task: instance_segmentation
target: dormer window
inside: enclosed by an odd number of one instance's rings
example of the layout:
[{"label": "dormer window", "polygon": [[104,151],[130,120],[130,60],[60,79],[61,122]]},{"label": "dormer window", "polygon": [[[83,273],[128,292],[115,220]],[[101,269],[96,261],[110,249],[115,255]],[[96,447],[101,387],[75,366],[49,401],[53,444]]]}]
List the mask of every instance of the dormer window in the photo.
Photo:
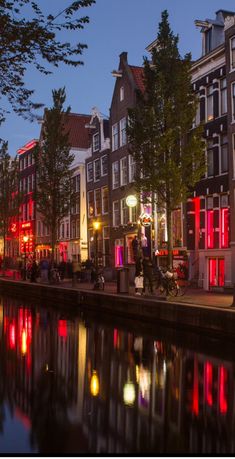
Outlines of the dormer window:
[{"label": "dormer window", "polygon": [[208,29],[205,33],[205,50],[206,54],[209,53],[212,49],[212,27]]},{"label": "dormer window", "polygon": [[95,151],[99,150],[99,133],[97,133],[93,135],[93,151]]},{"label": "dormer window", "polygon": [[123,101],[124,99],[124,88],[125,87],[121,86],[120,91],[120,101]]},{"label": "dormer window", "polygon": [[231,69],[235,69],[235,36],[230,39],[230,63],[231,63],[230,65]]}]

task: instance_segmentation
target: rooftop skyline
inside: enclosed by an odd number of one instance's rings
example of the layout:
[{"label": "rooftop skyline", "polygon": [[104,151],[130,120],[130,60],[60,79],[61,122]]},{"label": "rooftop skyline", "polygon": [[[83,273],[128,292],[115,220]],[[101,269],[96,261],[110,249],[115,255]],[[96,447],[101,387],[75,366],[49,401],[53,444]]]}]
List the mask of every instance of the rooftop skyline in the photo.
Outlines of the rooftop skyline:
[{"label": "rooftop skyline", "polygon": [[[198,19],[215,18],[215,12],[220,9],[234,11],[235,7],[233,0],[209,0],[205,3],[201,0],[192,3],[187,0],[178,0],[177,3],[170,0],[147,0],[143,2],[139,0],[97,0],[96,4],[82,11],[82,15],[87,14],[90,18],[90,24],[86,25],[84,30],[78,33],[77,40],[88,45],[88,49],[84,51],[82,58],[85,65],[76,69],[62,66],[58,69],[53,69],[52,75],[44,77],[31,67],[28,71],[26,78],[27,85],[35,90],[34,100],[38,101],[50,107],[52,104],[51,91],[65,85],[67,96],[67,105],[71,106],[71,112],[91,115],[91,108],[96,106],[104,116],[109,116],[109,111],[115,80],[111,72],[118,67],[120,54],[125,50],[128,54],[128,64],[140,66],[143,62],[143,56],[148,55],[146,48],[151,42],[155,40],[162,11],[167,8],[169,15],[169,20],[174,33],[179,35],[179,48],[182,55],[190,51],[194,60],[201,56],[201,40],[200,29],[195,26],[194,21]],[[9,142],[10,155],[14,156],[19,148],[33,138],[39,138],[40,126],[37,122],[31,123],[10,112],[5,123],[0,126],[0,136]],[[50,9],[52,13],[59,11],[68,6],[70,0],[57,0],[56,7]],[[40,8],[49,10],[46,0],[40,0]],[[43,110],[37,114],[42,116]]]}]

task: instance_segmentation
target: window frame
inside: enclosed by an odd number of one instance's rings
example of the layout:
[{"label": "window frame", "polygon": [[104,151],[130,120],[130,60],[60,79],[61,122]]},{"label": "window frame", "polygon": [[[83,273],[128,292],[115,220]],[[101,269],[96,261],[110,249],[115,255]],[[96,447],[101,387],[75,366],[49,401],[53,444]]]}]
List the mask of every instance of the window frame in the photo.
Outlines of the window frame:
[{"label": "window frame", "polygon": [[[93,162],[94,161],[91,161],[87,163],[87,182],[92,182],[94,178]],[[92,176],[92,178],[89,177],[89,172],[91,172]],[[91,167],[90,171],[88,170],[90,165],[91,165]]]},{"label": "window frame", "polygon": [[[115,189],[119,188],[120,184],[120,174],[119,161],[117,160],[112,163],[112,189]],[[118,179],[116,183],[114,181],[115,174],[117,174]],[[114,168],[116,164],[117,166],[117,171],[114,171]]]},{"label": "window frame", "polygon": [[[101,162],[101,175],[102,177],[108,175],[108,155],[106,154],[104,155],[100,158]],[[103,166],[103,161],[105,157],[106,159],[106,165],[107,169],[106,173],[104,173]]]},{"label": "window frame", "polygon": [[112,125],[112,151],[116,151],[119,147],[119,130],[118,125],[119,123],[117,122]]},{"label": "window frame", "polygon": [[122,147],[126,145],[127,143],[127,135],[126,131],[127,123],[127,119],[126,117],[122,117],[124,118],[120,119],[119,124],[120,143],[120,147]]},{"label": "window frame", "polygon": [[[93,161],[94,168],[93,177],[94,182],[98,182],[100,180],[101,176],[101,169],[100,158],[97,158],[97,159]],[[96,177],[96,164],[100,165],[99,166],[98,168],[99,174],[98,173],[99,177],[97,179]]]},{"label": "window frame", "polygon": [[[93,152],[99,151],[100,147],[100,137],[99,132],[97,132],[93,135],[92,140],[92,146]],[[98,138],[98,143],[97,141]]]},{"label": "window frame", "polygon": [[[124,156],[124,157],[120,159],[120,186],[126,186],[128,183],[128,163],[127,156]],[[123,165],[122,167],[124,160],[126,164],[126,165],[124,169],[123,168]],[[125,171],[125,175],[123,174],[123,169],[124,171]],[[124,175],[126,179],[124,182]]]}]

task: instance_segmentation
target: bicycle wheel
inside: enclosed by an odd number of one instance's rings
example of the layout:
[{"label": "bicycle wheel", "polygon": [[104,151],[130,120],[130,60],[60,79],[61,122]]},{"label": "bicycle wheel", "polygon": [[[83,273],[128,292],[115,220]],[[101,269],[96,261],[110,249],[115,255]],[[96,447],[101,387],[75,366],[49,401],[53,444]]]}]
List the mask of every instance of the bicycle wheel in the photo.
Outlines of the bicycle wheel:
[{"label": "bicycle wheel", "polygon": [[168,285],[167,291],[168,289],[168,294],[173,297],[177,296],[178,290],[178,289],[177,285],[175,281],[170,281]]}]

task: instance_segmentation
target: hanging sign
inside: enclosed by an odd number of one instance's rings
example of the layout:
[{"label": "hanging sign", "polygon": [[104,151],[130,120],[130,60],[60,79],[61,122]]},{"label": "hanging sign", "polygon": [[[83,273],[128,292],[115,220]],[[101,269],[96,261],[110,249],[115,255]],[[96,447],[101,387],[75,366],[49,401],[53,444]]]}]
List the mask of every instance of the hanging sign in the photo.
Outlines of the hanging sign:
[{"label": "hanging sign", "polygon": [[139,218],[140,222],[142,226],[147,227],[151,225],[152,221],[152,216],[146,213],[142,213]]},{"label": "hanging sign", "polygon": [[132,207],[131,208],[136,206],[137,204],[137,199],[135,195],[128,195],[126,199],[126,203],[128,207]]}]

